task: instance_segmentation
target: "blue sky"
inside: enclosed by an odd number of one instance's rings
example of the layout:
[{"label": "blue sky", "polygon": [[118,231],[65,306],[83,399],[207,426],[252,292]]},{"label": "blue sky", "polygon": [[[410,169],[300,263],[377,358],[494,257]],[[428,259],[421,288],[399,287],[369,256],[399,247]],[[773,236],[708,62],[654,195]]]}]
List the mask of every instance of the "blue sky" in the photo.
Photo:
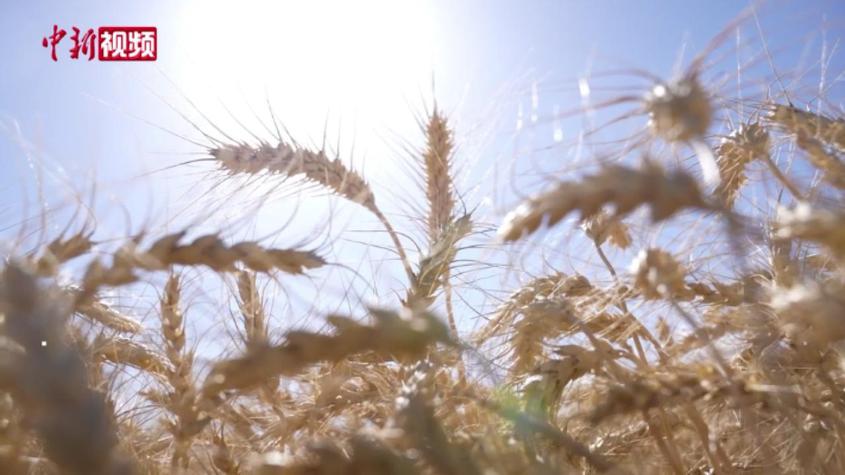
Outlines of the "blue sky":
[{"label": "blue sky", "polygon": [[[180,113],[202,121],[186,97],[223,129],[240,139],[250,139],[220,104],[224,105],[253,132],[267,137],[254,115],[269,121],[265,101],[302,142],[320,144],[324,130],[347,162],[352,162],[372,182],[383,206],[402,226],[415,226],[407,203],[414,200],[407,147],[422,143],[415,122],[434,95],[455,124],[458,142],[459,186],[470,209],[478,205],[482,219],[492,222],[521,195],[544,183],[529,171],[565,171],[575,153],[571,146],[584,126],[583,117],[556,121],[551,116],[581,105],[577,80],[611,70],[642,68],[669,79],[679,62],[684,65],[748,5],[738,1],[572,1],[290,2],[5,2],[0,8],[0,161],[0,220],[6,245],[13,241],[20,217],[38,215],[40,181],[46,203],[69,205],[50,222],[51,232],[62,230],[77,201],[73,194],[94,195],[99,237],[123,236],[149,225],[158,231],[173,230],[172,223],[203,222],[208,229],[225,229],[234,237],[273,237],[292,215],[306,232],[286,232],[278,244],[291,245],[327,234],[321,228],[328,211],[352,234],[331,244],[337,261],[356,268],[367,253],[350,242],[378,226],[362,211],[313,194],[297,209],[279,193],[260,212],[242,204],[218,213],[200,201],[209,185],[216,183],[208,164],[167,168],[201,156],[201,148],[160,129],[202,141]],[[801,82],[810,90],[819,83],[821,68],[816,64],[823,50],[834,51],[827,74],[832,82],[845,66],[836,46],[845,28],[845,4],[835,1],[771,2],[760,6],[759,20],[777,69],[807,73]],[[40,41],[54,26],[90,28],[107,25],[151,25],[159,28],[159,60],[155,63],[111,63],[68,59],[66,38],[54,63]],[[732,34],[715,56],[720,60],[707,72],[716,78],[723,71],[730,86],[737,63],[761,58],[762,45],[753,21],[744,23],[739,38]],[[620,92],[602,92],[601,85],[642,95],[648,85],[629,76],[596,79],[595,95],[609,97]],[[754,93],[775,87],[768,61],[759,60],[743,68],[743,74],[765,78]],[[372,268],[382,293],[401,287],[401,274],[389,263],[385,272]],[[825,107],[828,112],[842,103],[842,87],[834,82]],[[213,194],[209,203],[227,203],[231,188]],[[507,174],[523,169],[524,184]],[[641,117],[630,126],[641,127],[645,119]],[[251,193],[267,191],[266,182]]]},{"label": "blue sky", "polygon": [[[635,66],[669,77],[682,49],[689,58],[746,6],[742,1],[685,2],[669,1],[619,1],[453,2],[360,2],[361,8],[338,8],[343,2],[314,2],[315,7],[303,8],[304,2],[269,2],[270,8],[258,2],[238,2],[237,9],[220,2],[84,2],[72,5],[62,2],[10,2],[2,5],[0,54],[4,60],[0,114],[19,123],[24,136],[65,166],[96,166],[106,177],[137,170],[137,162],[150,163],[146,154],[153,133],[121,111],[163,126],[185,127],[148,89],[169,99],[177,95],[162,73],[198,103],[207,97],[226,100],[228,107],[237,109],[244,89],[249,99],[269,97],[288,125],[308,121],[303,134],[319,140],[325,120],[357,140],[363,154],[392,140],[391,130],[405,131],[420,108],[421,96],[430,97],[431,75],[436,78],[437,98],[467,132],[480,127],[496,111],[498,121],[513,122],[515,111],[507,107],[536,81],[577,78],[587,71]],[[53,64],[39,42],[54,25],[90,27],[111,24],[150,24],[161,30],[160,60],[154,64],[130,64],[72,61],[65,55]],[[806,44],[817,47],[823,18],[832,41],[842,28],[841,1],[764,3],[760,15],[773,49],[789,49],[777,57],[788,68]],[[361,43],[361,51],[342,50],[348,61],[326,53],[350,43],[351,37],[383,24],[389,24]],[[377,101],[395,105],[375,104],[375,108],[408,117],[373,117],[361,111]],[[2,152],[7,159],[18,162],[20,155],[4,136]],[[413,69],[413,74],[383,78],[385,71]],[[550,107],[553,101],[541,87],[540,107]],[[407,33],[420,38],[430,44],[420,48]],[[167,151],[168,139],[160,137],[154,143]],[[297,24],[297,39],[283,35]],[[312,77],[311,71],[331,73],[329,78]],[[332,101],[324,100],[326,87],[334,91]],[[757,33],[747,26],[745,33],[753,42]],[[287,107],[293,97],[301,99],[294,107]],[[168,158],[155,157],[155,163],[168,163]],[[315,38],[320,38],[321,49],[314,50]],[[346,10],[361,10],[357,17]],[[222,43],[230,47],[216,53]]]}]

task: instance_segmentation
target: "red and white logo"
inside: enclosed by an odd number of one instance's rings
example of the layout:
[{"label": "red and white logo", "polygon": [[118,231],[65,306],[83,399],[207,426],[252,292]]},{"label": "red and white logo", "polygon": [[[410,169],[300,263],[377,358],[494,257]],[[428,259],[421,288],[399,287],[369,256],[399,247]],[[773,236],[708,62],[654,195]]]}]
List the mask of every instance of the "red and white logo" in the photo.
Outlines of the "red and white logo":
[{"label": "red and white logo", "polygon": [[100,27],[98,31],[99,54],[97,58],[101,61],[155,61],[157,57],[157,27]]},{"label": "red and white logo", "polygon": [[[100,61],[155,61],[157,57],[157,28],[149,26],[110,26],[100,27],[95,34],[94,28],[89,28],[83,35],[81,30],[74,25],[73,34],[69,37],[72,44],[69,50],[70,58],[75,60],[79,58],[81,54],[91,60],[96,56]],[[52,35],[42,38],[42,47],[51,49],[51,57],[53,61],[58,61],[56,50],[58,45],[68,33],[54,24]]]}]

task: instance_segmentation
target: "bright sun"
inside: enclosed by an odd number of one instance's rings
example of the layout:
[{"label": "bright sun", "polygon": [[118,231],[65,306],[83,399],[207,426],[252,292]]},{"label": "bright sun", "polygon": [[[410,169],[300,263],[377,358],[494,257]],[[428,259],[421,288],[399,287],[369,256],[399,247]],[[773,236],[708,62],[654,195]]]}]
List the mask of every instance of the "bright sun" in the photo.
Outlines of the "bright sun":
[{"label": "bright sun", "polygon": [[176,83],[198,103],[217,104],[222,97],[228,97],[229,107],[245,100],[262,106],[269,96],[279,115],[312,139],[320,135],[327,118],[341,122],[344,132],[353,132],[358,149],[372,147],[369,136],[373,130],[407,132],[393,118],[408,117],[407,125],[413,126],[412,110],[422,95],[428,95],[434,67],[434,32],[430,13],[422,2],[319,0],[269,2],[247,1],[225,2],[194,2],[181,10],[179,49],[184,52],[185,63],[177,65]]}]

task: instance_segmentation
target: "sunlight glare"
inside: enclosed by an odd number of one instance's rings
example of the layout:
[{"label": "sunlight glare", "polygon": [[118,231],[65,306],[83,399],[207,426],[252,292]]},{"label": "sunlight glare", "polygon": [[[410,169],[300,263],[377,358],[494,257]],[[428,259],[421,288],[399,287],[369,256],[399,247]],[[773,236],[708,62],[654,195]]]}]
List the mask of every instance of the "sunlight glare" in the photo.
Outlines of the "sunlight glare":
[{"label": "sunlight glare", "polygon": [[[275,111],[295,133],[305,135],[304,141],[319,141],[328,118],[330,135],[337,138],[338,126],[347,146],[354,140],[357,152],[366,151],[370,162],[387,134],[406,134],[413,125],[413,112],[419,108],[421,97],[429,97],[434,66],[434,31],[430,13],[422,3],[367,1],[320,0],[305,2],[194,2],[182,10],[181,49],[189,52],[175,77],[176,84],[198,104],[218,104],[221,99],[233,110],[238,110],[246,100],[268,120],[265,103],[269,97]],[[215,119],[232,126],[227,117],[215,114]]]}]

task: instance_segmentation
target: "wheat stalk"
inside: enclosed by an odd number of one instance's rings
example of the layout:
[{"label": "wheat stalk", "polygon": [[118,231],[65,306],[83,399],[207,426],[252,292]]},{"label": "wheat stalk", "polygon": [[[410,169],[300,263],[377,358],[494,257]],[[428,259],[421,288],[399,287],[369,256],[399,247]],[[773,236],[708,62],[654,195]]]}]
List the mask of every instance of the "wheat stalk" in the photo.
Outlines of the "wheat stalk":
[{"label": "wheat stalk", "polygon": [[212,458],[212,462],[215,468],[220,472],[227,475],[240,475],[241,472],[239,464],[233,459],[231,449],[226,442],[222,429],[220,431],[214,433],[212,441],[214,445],[214,450]]},{"label": "wheat stalk", "polygon": [[[415,273],[406,297],[404,304],[410,307],[424,309],[429,307],[433,301],[437,290],[445,285],[449,269],[453,262],[456,254],[458,242],[470,232],[472,224],[468,215],[448,224],[433,242],[429,253],[420,260],[419,270]],[[454,321],[450,321],[450,327],[454,333]]]}]

